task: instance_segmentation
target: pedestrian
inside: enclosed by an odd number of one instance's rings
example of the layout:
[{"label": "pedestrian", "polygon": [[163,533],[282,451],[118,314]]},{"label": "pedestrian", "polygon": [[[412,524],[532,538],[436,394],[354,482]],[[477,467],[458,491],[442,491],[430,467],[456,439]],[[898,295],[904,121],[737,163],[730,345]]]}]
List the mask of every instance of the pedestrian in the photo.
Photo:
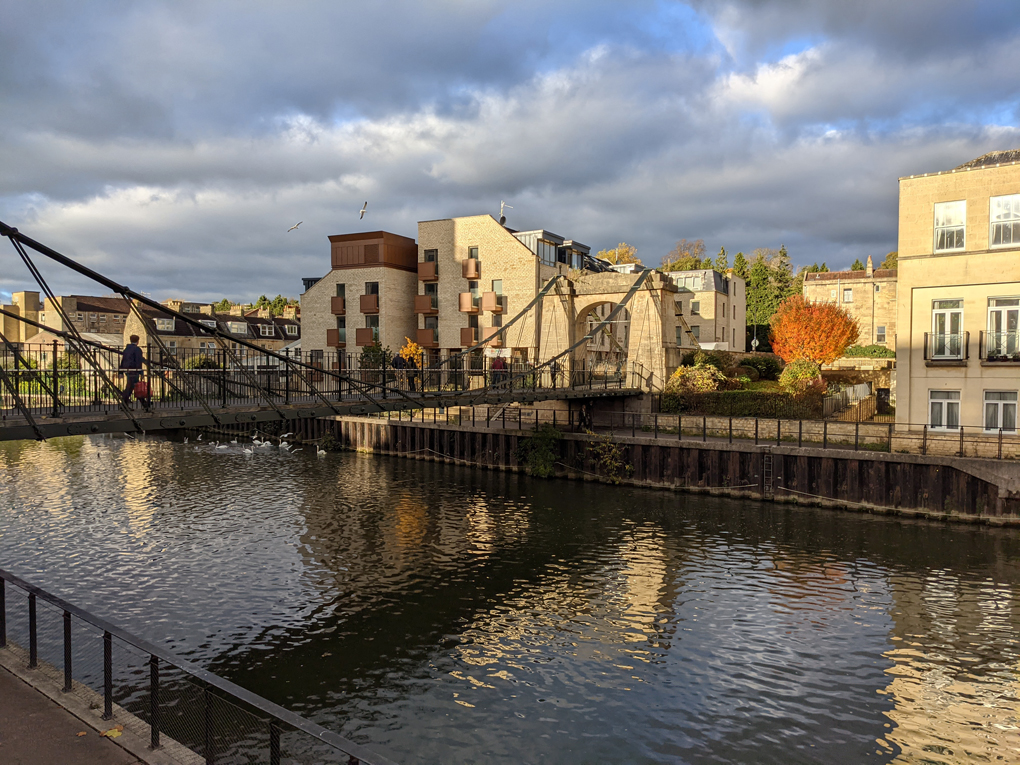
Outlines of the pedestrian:
[{"label": "pedestrian", "polygon": [[[123,351],[119,369],[126,374],[127,384],[122,394],[123,403],[127,406],[133,394],[142,404],[146,411],[151,409],[151,400],[147,384],[142,381],[143,356],[141,350],[137,344],[140,336],[131,335]],[[144,385],[144,391],[140,388]]]},{"label": "pedestrian", "polygon": [[391,365],[395,373],[395,380],[397,384],[398,390],[406,387],[407,377],[405,371],[407,367],[407,363],[403,356],[399,354],[394,356]]},{"label": "pedestrian", "polygon": [[501,356],[496,356],[493,361],[492,364],[494,383],[498,385],[505,380],[506,363]]}]

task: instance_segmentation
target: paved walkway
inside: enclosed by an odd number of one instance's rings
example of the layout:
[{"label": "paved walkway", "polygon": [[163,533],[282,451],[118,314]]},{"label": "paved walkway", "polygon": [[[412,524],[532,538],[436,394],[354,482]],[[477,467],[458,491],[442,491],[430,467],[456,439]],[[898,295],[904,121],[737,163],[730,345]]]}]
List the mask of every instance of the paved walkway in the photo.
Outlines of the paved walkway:
[{"label": "paved walkway", "polygon": [[[140,761],[48,698],[4,668],[0,666],[0,764],[9,765],[134,765]],[[77,735],[84,730],[85,736]]]}]

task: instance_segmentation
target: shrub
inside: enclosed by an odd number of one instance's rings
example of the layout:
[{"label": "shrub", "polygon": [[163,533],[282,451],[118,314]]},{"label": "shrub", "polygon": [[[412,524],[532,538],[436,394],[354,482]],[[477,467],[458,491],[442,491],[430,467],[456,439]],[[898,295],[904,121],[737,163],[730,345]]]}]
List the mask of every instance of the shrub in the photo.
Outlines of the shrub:
[{"label": "shrub", "polygon": [[735,366],[733,355],[727,352],[714,350],[710,351],[700,350],[690,351],[684,354],[681,360],[682,366],[689,367],[699,367],[708,366],[713,367],[721,371],[725,371]]},{"label": "shrub", "polygon": [[847,311],[833,303],[810,303],[801,295],[795,294],[784,300],[770,320],[770,338],[774,351],[787,362],[804,359],[820,364],[830,363],[844,354],[847,348],[858,341],[859,329],[856,321]]},{"label": "shrub", "polygon": [[744,390],[695,393],[669,398],[663,393],[660,406],[662,413],[687,414],[726,417],[743,417],[809,419],[820,417],[822,412],[822,395],[816,391],[799,394],[777,391]]},{"label": "shrub", "polygon": [[184,369],[191,370],[214,369],[219,369],[220,365],[214,357],[203,355],[195,355],[186,358],[183,365]]},{"label": "shrub", "polygon": [[825,384],[820,375],[820,367],[815,363],[805,359],[798,359],[788,364],[783,371],[779,381],[781,386],[785,389],[792,392],[804,392],[814,387],[820,387],[823,391]]},{"label": "shrub", "polygon": [[383,347],[377,342],[372,345],[366,346],[360,355],[359,359],[361,368],[366,369],[379,369],[390,365],[393,355],[389,347]]},{"label": "shrub", "polygon": [[521,440],[515,452],[515,457],[519,463],[523,463],[528,473],[538,477],[551,477],[555,475],[555,463],[559,455],[559,441],[562,437],[561,433],[551,425],[547,424],[534,434]]},{"label": "shrub", "polygon": [[760,374],[754,367],[746,366],[739,366],[734,371],[736,378],[744,384],[760,380]]},{"label": "shrub", "polygon": [[847,349],[844,356],[854,358],[895,358],[896,354],[894,350],[888,348],[882,345],[873,344],[865,346],[852,346]]},{"label": "shrub", "polygon": [[771,355],[759,354],[746,357],[741,361],[742,366],[749,367],[755,369],[762,380],[777,380],[782,370],[782,366],[777,358]]}]

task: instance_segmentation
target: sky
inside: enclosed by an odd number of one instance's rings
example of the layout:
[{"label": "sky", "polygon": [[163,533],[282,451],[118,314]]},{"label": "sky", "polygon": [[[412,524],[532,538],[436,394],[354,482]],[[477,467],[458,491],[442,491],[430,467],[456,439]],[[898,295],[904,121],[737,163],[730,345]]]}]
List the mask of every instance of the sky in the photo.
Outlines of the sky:
[{"label": "sky", "polygon": [[[301,279],[329,270],[329,235],[382,229],[416,238],[417,221],[487,213],[498,216],[501,199],[512,205],[506,225],[522,230],[543,228],[602,250],[628,241],[648,265],[657,265],[678,239],[703,239],[710,254],[785,245],[795,265],[826,261],[833,269],[896,249],[898,181],[904,175],[949,169],[991,150],[1020,148],[1020,4],[1013,0],[686,0],[575,0],[303,1],[5,0],[0,32],[0,220],[123,283],[158,298],[237,299],[301,293]],[[36,288],[8,242],[0,242],[0,300],[15,290]],[[48,263],[41,270],[58,293],[103,294],[105,290]]]}]

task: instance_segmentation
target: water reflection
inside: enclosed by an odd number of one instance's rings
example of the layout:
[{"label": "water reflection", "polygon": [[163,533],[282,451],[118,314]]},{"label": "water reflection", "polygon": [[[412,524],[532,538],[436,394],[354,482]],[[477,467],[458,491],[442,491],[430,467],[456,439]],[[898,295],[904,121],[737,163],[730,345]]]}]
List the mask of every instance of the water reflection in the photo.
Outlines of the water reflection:
[{"label": "water reflection", "polygon": [[402,761],[501,762],[816,762],[820,761],[975,762],[1020,760],[1017,748],[1017,540],[1012,530],[955,527],[547,480],[345,453],[322,460],[270,450],[248,458],[236,447],[217,451],[207,444],[81,438],[0,445],[0,563],[242,684]]}]

